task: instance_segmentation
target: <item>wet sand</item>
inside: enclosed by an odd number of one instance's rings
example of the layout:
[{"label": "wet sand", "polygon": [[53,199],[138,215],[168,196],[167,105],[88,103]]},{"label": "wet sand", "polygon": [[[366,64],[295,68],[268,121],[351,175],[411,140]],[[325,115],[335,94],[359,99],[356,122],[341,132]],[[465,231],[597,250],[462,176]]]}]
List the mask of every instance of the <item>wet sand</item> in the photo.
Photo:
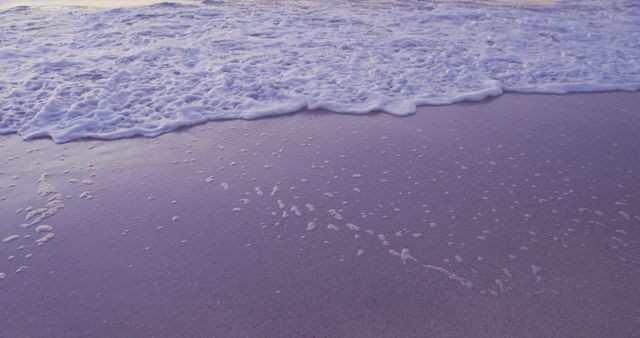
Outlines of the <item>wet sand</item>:
[{"label": "wet sand", "polygon": [[[0,137],[0,240],[0,278],[0,337],[105,336],[115,337],[188,336],[250,337],[585,336],[627,337],[640,335],[640,93],[600,93],[557,96],[508,94],[485,102],[421,108],[415,116],[399,118],[383,114],[352,116],[317,111],[261,120],[210,123],[153,138],[77,142],[57,145],[48,140],[25,142],[15,135]],[[48,242],[35,242],[50,233]]]}]

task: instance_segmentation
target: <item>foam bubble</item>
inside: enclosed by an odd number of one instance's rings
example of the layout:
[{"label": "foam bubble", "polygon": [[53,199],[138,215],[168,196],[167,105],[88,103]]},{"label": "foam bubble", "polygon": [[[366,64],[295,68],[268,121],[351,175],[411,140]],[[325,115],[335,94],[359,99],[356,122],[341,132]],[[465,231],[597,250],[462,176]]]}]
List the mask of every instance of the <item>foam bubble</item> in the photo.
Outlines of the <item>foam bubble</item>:
[{"label": "foam bubble", "polygon": [[49,241],[55,237],[55,234],[52,232],[47,232],[43,237],[36,239],[34,243],[38,246],[44,245],[45,243]]},{"label": "foam bubble", "polygon": [[297,216],[302,216],[302,214],[298,207],[296,205],[292,205],[294,206],[291,206],[290,211],[294,213]]},{"label": "foam bubble", "polygon": [[400,258],[405,265],[407,261],[407,260],[411,260],[415,262],[417,262],[417,259],[410,255],[409,249],[405,248],[403,248],[399,254],[397,251],[390,249],[389,252],[392,255]]},{"label": "foam bubble", "polygon": [[311,231],[315,229],[317,226],[315,222],[308,222],[308,224],[306,228],[307,231]]},{"label": "foam bubble", "polygon": [[53,231],[53,227],[49,225],[41,224],[42,225],[38,225],[35,230],[37,234],[38,233],[45,232],[49,232]]},{"label": "foam bubble", "polygon": [[470,281],[466,279],[461,277],[454,273],[442,267],[428,264],[422,266],[428,269],[432,269],[442,273],[446,275],[449,279],[457,281],[463,286],[467,288],[472,288],[474,284]]},{"label": "foam bubble", "polygon": [[346,225],[350,230],[355,231],[359,231],[360,229],[361,228],[356,225],[351,223],[347,223]]},{"label": "foam bubble", "polygon": [[337,220],[342,220],[343,218],[343,217],[339,212],[334,209],[331,209],[327,212]]},{"label": "foam bubble", "polygon": [[12,235],[5,237],[3,240],[4,243],[9,243],[14,241],[20,238],[20,236],[18,235]]},{"label": "foam bubble", "polygon": [[259,196],[263,196],[264,194],[261,188],[259,187],[255,187],[255,189],[254,189],[257,195]]}]

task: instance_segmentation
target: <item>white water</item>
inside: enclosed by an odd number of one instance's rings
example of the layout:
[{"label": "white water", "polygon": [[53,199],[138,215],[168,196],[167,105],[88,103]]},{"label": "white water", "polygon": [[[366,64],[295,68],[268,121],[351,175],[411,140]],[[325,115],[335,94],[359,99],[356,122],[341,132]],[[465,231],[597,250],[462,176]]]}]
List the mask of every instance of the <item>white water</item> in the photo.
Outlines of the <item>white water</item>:
[{"label": "white water", "polygon": [[88,137],[111,139],[136,135],[154,136],[184,126],[220,119],[251,118],[289,113],[308,108],[322,108],[342,113],[364,113],[380,110],[397,115],[414,114],[416,106],[448,104],[463,100],[478,100],[507,91],[549,93],[640,89],[640,8],[635,0],[593,1],[564,1],[554,5],[489,5],[465,2],[383,1],[359,2],[335,1],[262,1],[258,0],[158,5],[109,9],[85,7],[20,7],[0,10],[0,134],[19,133],[23,138],[50,137],[58,143]]}]

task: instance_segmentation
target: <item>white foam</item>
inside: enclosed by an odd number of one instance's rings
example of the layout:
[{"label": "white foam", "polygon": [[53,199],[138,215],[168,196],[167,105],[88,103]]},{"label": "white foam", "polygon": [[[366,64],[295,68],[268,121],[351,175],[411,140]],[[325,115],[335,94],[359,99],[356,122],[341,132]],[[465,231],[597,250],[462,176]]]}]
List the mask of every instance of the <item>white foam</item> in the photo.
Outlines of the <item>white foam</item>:
[{"label": "white foam", "polygon": [[43,173],[38,180],[38,193],[42,198],[46,200],[44,207],[35,209],[28,208],[31,210],[25,215],[25,220],[29,221],[26,227],[36,224],[58,213],[60,209],[64,208],[64,205],[62,196],[53,185],[47,182],[47,178],[48,174]]},{"label": "white foam", "polygon": [[86,137],[110,139],[139,135],[154,136],[177,128],[213,120],[248,119],[289,113],[308,108],[356,114],[381,111],[401,116],[414,113],[417,106],[448,104],[463,100],[478,100],[508,91],[550,93],[640,89],[640,48],[638,41],[640,11],[635,0],[592,1],[566,0],[552,6],[494,6],[458,1],[431,2],[390,0],[358,3],[327,1],[287,1],[275,6],[264,0],[206,4],[136,7],[112,9],[82,8],[17,8],[0,11],[0,31],[4,32],[0,53],[0,134],[18,133],[26,139],[48,136],[60,143]]},{"label": "white foam", "polygon": [[315,229],[317,226],[315,222],[308,222],[308,224],[306,228],[307,231],[311,231]]},{"label": "white foam", "polygon": [[339,229],[336,225],[332,224],[328,224],[327,227],[327,229],[334,231],[339,231]]},{"label": "white foam", "polygon": [[390,249],[389,252],[392,255],[398,257],[402,260],[403,264],[406,264],[407,260],[411,260],[415,262],[419,261],[410,255],[409,249],[405,248],[403,248],[400,253],[394,250]]},{"label": "white foam", "polygon": [[35,240],[34,242],[37,246],[41,246],[55,237],[55,234],[52,232],[48,232],[42,237]]},{"label": "white foam", "polygon": [[45,232],[49,232],[53,231],[53,227],[49,225],[41,224],[43,225],[38,225],[35,230],[37,234],[38,233]]},{"label": "white foam", "polygon": [[264,194],[261,188],[259,187],[255,187],[255,189],[254,189],[257,195],[259,196],[263,196]]},{"label": "white foam", "polygon": [[542,270],[539,266],[535,265],[531,265],[531,267],[533,274],[537,274]]},{"label": "white foam", "polygon": [[271,197],[275,196],[280,190],[280,187],[277,185],[272,187],[272,190],[270,194]]},{"label": "white foam", "polygon": [[504,292],[505,290],[504,282],[500,279],[495,279],[494,283],[499,287],[500,291],[500,292]]},{"label": "white foam", "polygon": [[18,235],[12,235],[5,237],[3,240],[4,243],[9,243],[14,241],[20,238],[20,236]]},{"label": "white foam", "polygon": [[472,282],[466,279],[461,277],[454,273],[442,267],[430,265],[423,265],[423,267],[430,269],[432,269],[440,272],[446,275],[449,279],[457,281],[463,286],[467,287],[468,288],[472,288],[473,285]]},{"label": "white foam", "polygon": [[290,211],[294,213],[297,216],[302,216],[302,214],[298,207],[296,205],[292,205],[294,206],[291,206]]},{"label": "white foam", "polygon": [[626,220],[630,220],[630,216],[627,212],[623,211],[618,211],[619,214]]},{"label": "white foam", "polygon": [[339,212],[334,209],[331,209],[327,212],[337,220],[342,220],[343,218],[343,217]]},{"label": "white foam", "polygon": [[356,225],[351,223],[347,223],[346,225],[350,230],[355,231],[359,231],[360,229],[361,228]]}]

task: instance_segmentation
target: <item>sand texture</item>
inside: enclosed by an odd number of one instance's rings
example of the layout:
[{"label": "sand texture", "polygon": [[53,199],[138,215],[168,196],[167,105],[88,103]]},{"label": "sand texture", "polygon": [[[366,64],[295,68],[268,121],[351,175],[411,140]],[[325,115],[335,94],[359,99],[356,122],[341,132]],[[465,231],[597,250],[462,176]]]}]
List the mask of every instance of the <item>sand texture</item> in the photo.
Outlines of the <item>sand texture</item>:
[{"label": "sand texture", "polygon": [[401,118],[381,113],[359,116],[312,111],[274,118],[209,123],[152,138],[73,142],[59,145],[45,139],[26,142],[14,134],[0,138],[0,337],[100,336],[105,337],[264,337],[369,337],[590,336],[625,337],[640,336],[640,93],[612,93],[559,95],[507,95],[483,102],[419,108],[417,115]]}]

